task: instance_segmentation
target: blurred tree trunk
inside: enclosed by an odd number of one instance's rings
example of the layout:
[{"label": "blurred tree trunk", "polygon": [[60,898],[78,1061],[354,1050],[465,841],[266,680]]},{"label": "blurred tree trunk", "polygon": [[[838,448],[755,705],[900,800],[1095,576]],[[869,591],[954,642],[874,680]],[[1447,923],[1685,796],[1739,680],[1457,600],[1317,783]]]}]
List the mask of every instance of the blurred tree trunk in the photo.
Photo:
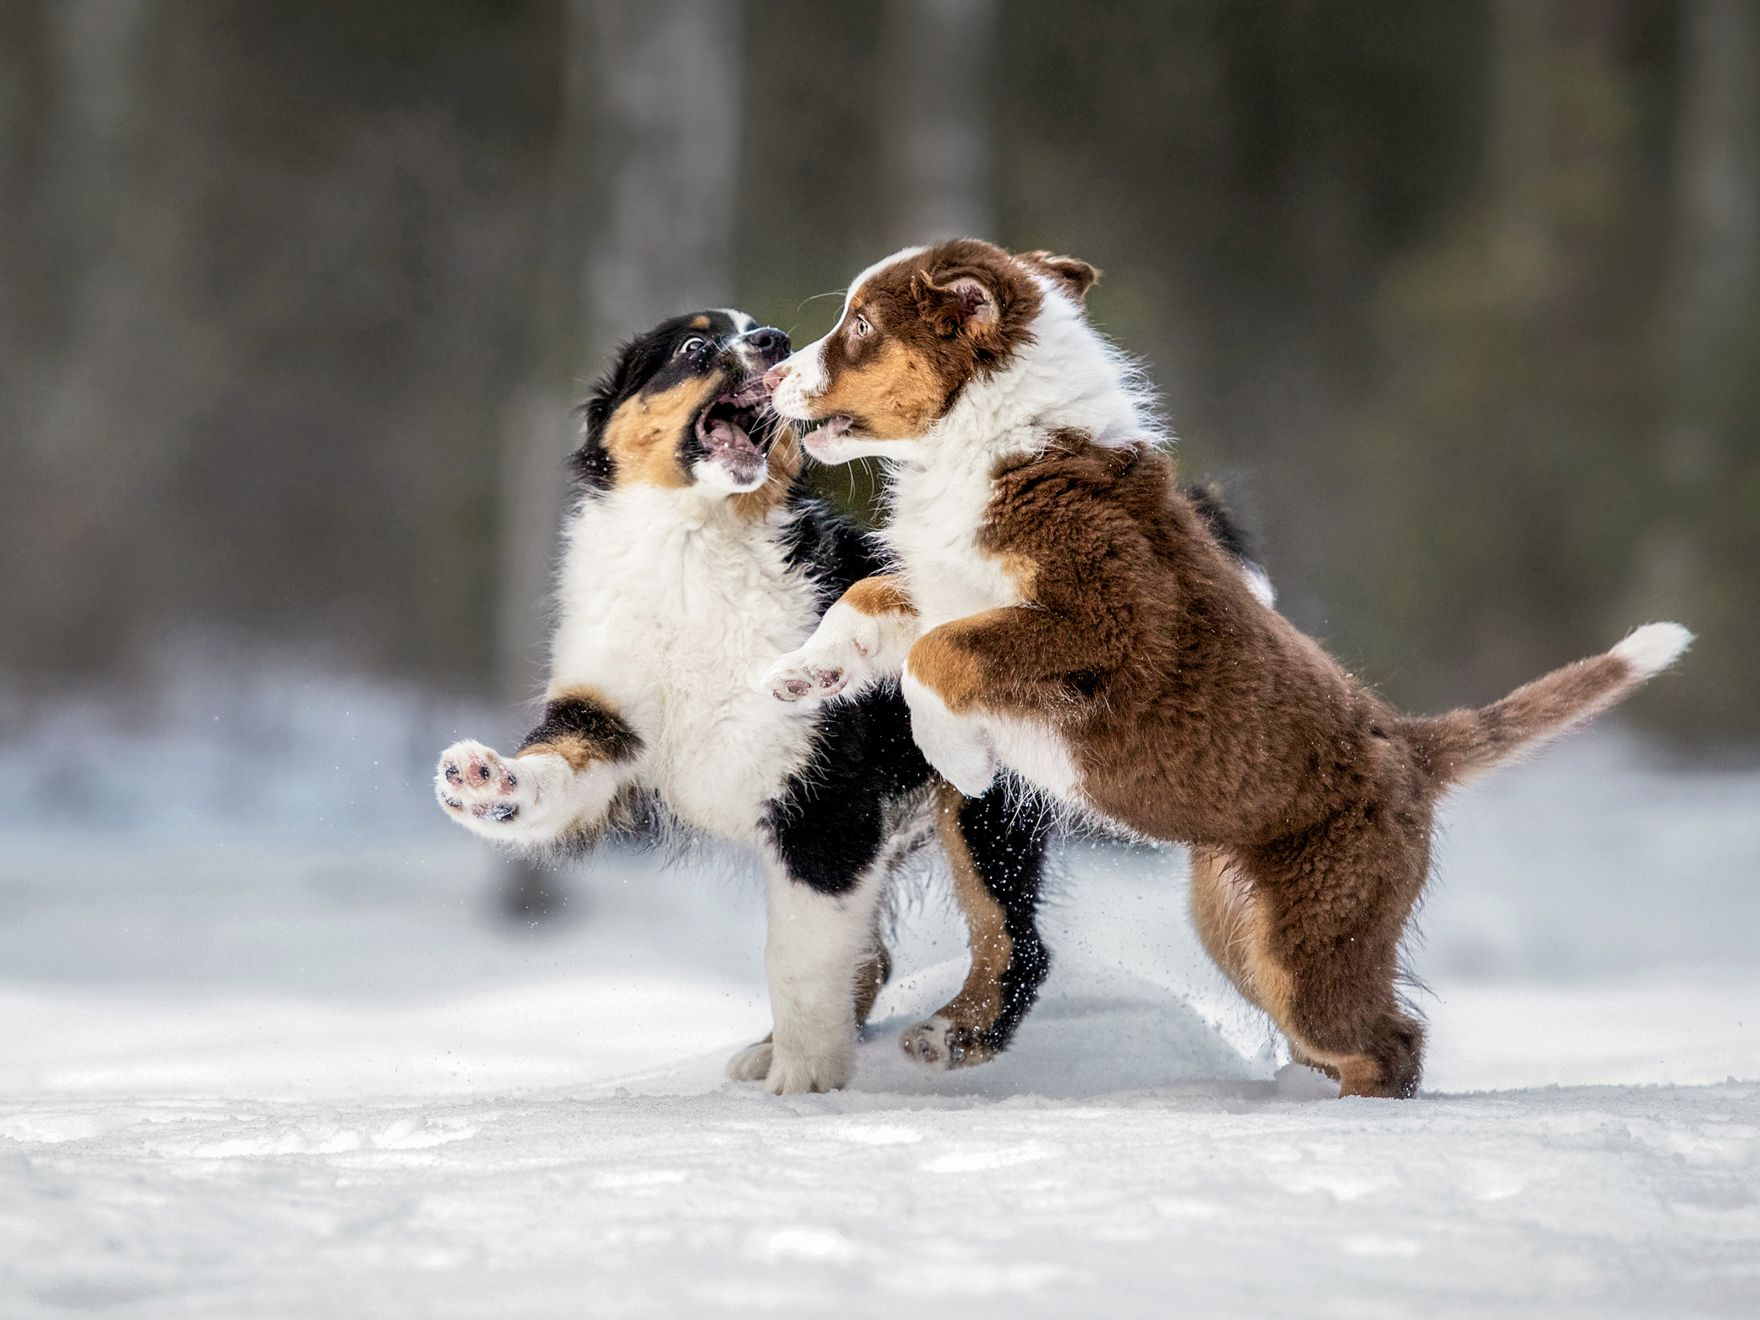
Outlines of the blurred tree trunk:
[{"label": "blurred tree trunk", "polygon": [[[883,92],[878,124],[885,181],[880,225],[884,243],[893,248],[964,236],[1003,241],[997,230],[993,194],[992,67],[998,7],[995,0],[888,0],[883,17]],[[880,517],[881,473],[878,460],[863,459],[840,470],[834,485],[836,500],[870,522]]]},{"label": "blurred tree trunk", "polygon": [[1547,192],[1554,164],[1550,148],[1554,71],[1549,28],[1555,17],[1549,6],[1525,0],[1497,0],[1494,7],[1490,118],[1486,170],[1490,232],[1490,254],[1504,280],[1539,274],[1544,268],[1548,235]]},{"label": "blurred tree trunk", "polygon": [[1669,275],[1663,301],[1657,352],[1663,407],[1655,454],[1665,513],[1643,543],[1639,567],[1639,608],[1685,620],[1708,639],[1693,660],[1699,683],[1664,686],[1662,699],[1693,733],[1727,737],[1735,733],[1723,701],[1704,696],[1735,690],[1749,680],[1753,649],[1759,642],[1751,602],[1752,566],[1760,551],[1760,508],[1753,503],[1760,482],[1753,439],[1760,403],[1754,382],[1760,351],[1760,106],[1755,70],[1760,59],[1760,20],[1750,0],[1689,0],[1683,5]]},{"label": "blurred tree trunk", "polygon": [[[536,316],[534,375],[510,418],[502,496],[497,671],[505,696],[525,703],[540,691],[545,674],[547,599],[565,488],[564,458],[575,443],[574,406],[617,342],[670,314],[729,303],[739,170],[743,5],[727,0],[569,0],[564,24],[562,101],[553,174],[549,242]],[[551,874],[522,861],[509,861],[502,882],[505,905],[514,915],[541,916],[564,900]]]},{"label": "blurred tree trunk", "polygon": [[991,63],[995,47],[998,7],[995,0],[889,0],[886,11],[886,85],[891,89],[882,130],[889,180],[890,213],[886,226],[890,241],[900,246],[959,236],[997,238],[992,190]]}]

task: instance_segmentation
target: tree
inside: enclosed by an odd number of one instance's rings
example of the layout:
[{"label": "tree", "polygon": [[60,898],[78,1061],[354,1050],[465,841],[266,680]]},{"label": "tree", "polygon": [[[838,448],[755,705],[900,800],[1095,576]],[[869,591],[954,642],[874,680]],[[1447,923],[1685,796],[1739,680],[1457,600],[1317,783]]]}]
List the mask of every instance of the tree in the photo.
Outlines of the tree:
[{"label": "tree", "polygon": [[990,128],[991,62],[996,43],[996,0],[891,0],[887,7],[885,35],[890,93],[882,128],[890,181],[888,230],[893,241],[901,245],[957,236],[996,237],[991,181],[993,151]]}]

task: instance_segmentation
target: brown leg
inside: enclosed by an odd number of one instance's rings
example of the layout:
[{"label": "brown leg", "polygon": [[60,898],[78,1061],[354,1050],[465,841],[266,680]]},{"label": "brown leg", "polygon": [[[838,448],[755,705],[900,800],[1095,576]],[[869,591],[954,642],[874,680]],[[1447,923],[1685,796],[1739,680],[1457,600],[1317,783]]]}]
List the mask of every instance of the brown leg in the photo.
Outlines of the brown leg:
[{"label": "brown leg", "polygon": [[1047,822],[1036,802],[1010,800],[1005,788],[994,788],[982,798],[968,799],[946,784],[937,793],[937,829],[949,862],[955,897],[966,920],[971,963],[961,990],[929,1019],[904,1033],[900,1045],[908,1055],[930,1066],[953,1068],[984,1062],[1004,1049],[1034,1000],[1049,967],[1049,957],[1036,932],[1036,909]]},{"label": "brown leg", "polygon": [[891,955],[881,940],[880,933],[876,930],[873,951],[857,969],[854,983],[855,1015],[858,1030],[866,1026],[879,993],[889,978],[892,970]]},{"label": "brown leg", "polygon": [[1424,1028],[1400,1003],[1395,987],[1398,942],[1427,862],[1427,849],[1401,847],[1401,839],[1367,834],[1356,824],[1320,831],[1292,847],[1261,850],[1249,861],[1211,852],[1193,857],[1193,917],[1207,949],[1243,994],[1269,1014],[1289,1039],[1295,1059],[1338,1078],[1343,1096],[1408,1097],[1416,1093],[1421,1073]]}]

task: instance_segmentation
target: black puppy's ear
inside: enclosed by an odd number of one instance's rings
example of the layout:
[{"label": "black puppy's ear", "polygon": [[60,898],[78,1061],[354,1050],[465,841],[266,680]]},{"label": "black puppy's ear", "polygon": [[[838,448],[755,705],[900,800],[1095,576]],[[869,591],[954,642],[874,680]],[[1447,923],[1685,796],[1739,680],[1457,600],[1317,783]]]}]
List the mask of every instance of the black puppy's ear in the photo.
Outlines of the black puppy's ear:
[{"label": "black puppy's ear", "polygon": [[570,457],[570,467],[578,486],[590,494],[608,490],[615,481],[615,462],[603,439],[604,430],[618,407],[639,391],[663,360],[663,347],[649,335],[625,342],[617,349],[609,369],[597,380],[577,411],[581,419],[582,442]]},{"label": "black puppy's ear", "polygon": [[597,380],[586,399],[579,407],[584,435],[596,439],[618,406],[634,394],[657,367],[661,349],[651,337],[643,336],[625,342],[616,349],[610,368]]},{"label": "black puppy's ear", "polygon": [[1100,269],[1083,260],[1042,250],[1038,250],[1020,255],[1020,260],[1057,282],[1079,305],[1083,305],[1088,291],[1098,280],[1102,273]]}]

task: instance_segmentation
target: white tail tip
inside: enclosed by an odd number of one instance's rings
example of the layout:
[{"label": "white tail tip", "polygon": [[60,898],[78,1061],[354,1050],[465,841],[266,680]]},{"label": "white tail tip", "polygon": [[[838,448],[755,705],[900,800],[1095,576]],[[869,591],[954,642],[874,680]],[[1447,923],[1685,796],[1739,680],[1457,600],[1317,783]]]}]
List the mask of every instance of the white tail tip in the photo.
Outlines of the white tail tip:
[{"label": "white tail tip", "polygon": [[1693,634],[1677,622],[1651,623],[1636,629],[1612,649],[1611,654],[1631,666],[1642,679],[1652,676],[1671,666],[1694,640]]}]

